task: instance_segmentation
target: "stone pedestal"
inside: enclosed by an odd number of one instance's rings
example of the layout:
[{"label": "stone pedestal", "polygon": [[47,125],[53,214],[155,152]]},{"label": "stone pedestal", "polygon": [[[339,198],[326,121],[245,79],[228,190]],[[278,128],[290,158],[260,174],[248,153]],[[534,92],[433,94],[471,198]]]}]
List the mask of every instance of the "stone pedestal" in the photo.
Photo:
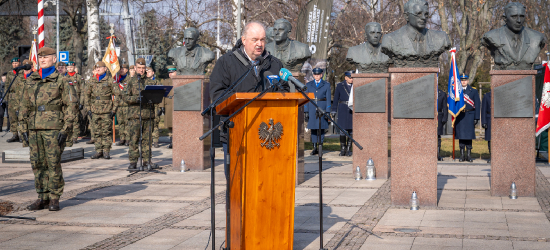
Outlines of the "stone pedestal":
[{"label": "stone pedestal", "polygon": [[535,129],[536,125],[534,116],[535,102],[535,77],[537,70],[492,70],[491,75],[492,104],[491,159],[491,196],[508,196],[512,182],[517,183],[517,196],[535,196],[535,175],[536,171],[535,164]]},{"label": "stone pedestal", "polygon": [[198,138],[202,135],[210,128],[209,116],[201,116],[201,111],[210,104],[209,95],[209,84],[205,80],[204,75],[188,75],[182,76],[178,75],[173,78],[174,94],[173,132],[173,167],[179,167],[182,159],[186,161],[186,167],[192,170],[203,170],[210,167],[209,153],[210,141],[210,137],[208,137],[201,142]]},{"label": "stone pedestal", "polygon": [[437,206],[437,112],[436,108],[437,94],[437,76],[438,68],[390,68],[389,72],[391,76],[391,111],[392,115],[391,124],[391,173],[392,177],[391,188],[391,199],[393,205],[408,205],[413,191],[417,192],[420,206]]},{"label": "stone pedestal", "polygon": [[354,91],[353,136],[356,141],[363,146],[363,150],[359,150],[354,144],[353,155],[353,170],[355,175],[356,166],[360,166],[362,176],[366,176],[366,164],[369,158],[372,158],[376,169],[376,178],[385,179],[389,178],[388,153],[388,119],[387,115],[388,111],[387,99],[389,73],[364,73],[362,74],[352,74],[354,81],[353,85]]}]

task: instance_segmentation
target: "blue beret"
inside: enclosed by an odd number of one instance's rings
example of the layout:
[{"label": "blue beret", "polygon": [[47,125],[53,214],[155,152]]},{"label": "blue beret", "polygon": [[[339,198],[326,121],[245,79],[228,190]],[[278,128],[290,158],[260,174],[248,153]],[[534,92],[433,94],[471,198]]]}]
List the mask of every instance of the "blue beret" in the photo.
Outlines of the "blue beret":
[{"label": "blue beret", "polygon": [[459,79],[460,77],[460,80],[468,80],[469,78],[469,76],[464,74],[460,75]]},{"label": "blue beret", "polygon": [[314,68],[312,71],[313,74],[322,74],[323,73],[323,69],[319,68]]}]

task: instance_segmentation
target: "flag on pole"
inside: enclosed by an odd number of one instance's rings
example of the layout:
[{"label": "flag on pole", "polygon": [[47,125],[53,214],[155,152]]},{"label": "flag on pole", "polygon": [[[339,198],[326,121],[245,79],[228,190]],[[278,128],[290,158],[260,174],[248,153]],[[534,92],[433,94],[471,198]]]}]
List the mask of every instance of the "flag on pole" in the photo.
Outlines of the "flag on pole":
[{"label": "flag on pole", "polygon": [[550,127],[550,70],[548,62],[544,62],[543,65],[545,69],[544,78],[543,88],[542,92],[540,105],[539,109],[538,116],[536,131],[536,136],[537,136],[544,131]]},{"label": "flag on pole", "polygon": [[454,126],[455,119],[461,111],[465,108],[465,104],[462,84],[459,80],[459,74],[458,69],[456,63],[456,48],[452,48],[449,52],[451,53],[450,66],[451,64],[448,83],[448,97],[447,101],[448,107],[448,111],[452,116],[452,126]]},{"label": "flag on pole", "polygon": [[32,41],[31,49],[29,57],[31,62],[33,65],[32,69],[33,71],[37,71],[38,69],[37,52],[36,47],[36,41]]},{"label": "flag on pole", "polygon": [[115,38],[114,34],[113,36],[106,38],[110,39],[109,44],[106,50],[106,52],[102,60],[111,73],[112,76],[116,76],[116,75],[120,69],[120,66],[116,52],[115,45],[113,38]]}]

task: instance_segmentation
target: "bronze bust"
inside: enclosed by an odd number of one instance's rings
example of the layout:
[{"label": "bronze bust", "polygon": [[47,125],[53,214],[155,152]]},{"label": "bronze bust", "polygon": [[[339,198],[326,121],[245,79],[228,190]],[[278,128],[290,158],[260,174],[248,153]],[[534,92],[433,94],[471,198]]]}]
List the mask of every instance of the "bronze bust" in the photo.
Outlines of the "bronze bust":
[{"label": "bronze bust", "polygon": [[285,19],[279,19],[275,21],[273,29],[273,37],[274,41],[266,45],[266,49],[275,57],[279,59],[283,63],[283,67],[291,71],[295,72],[299,72],[302,68],[303,64],[307,59],[311,57],[311,53],[307,44],[292,40],[288,38],[288,34],[289,34],[292,28],[290,22]]},{"label": "bronze bust", "polygon": [[382,37],[382,31],[381,24],[376,22],[370,22],[365,25],[365,36],[367,41],[359,45],[349,48],[347,53],[346,60],[357,67],[360,73],[382,73],[386,72],[392,60],[385,54],[381,52],[380,41]]},{"label": "bronze bust", "polygon": [[186,28],[184,34],[185,46],[180,47],[171,49],[168,54],[168,58],[174,63],[176,64],[177,70],[177,75],[204,75],[206,66],[212,62],[215,58],[215,54],[210,50],[197,44],[199,36],[199,31],[195,28]]}]

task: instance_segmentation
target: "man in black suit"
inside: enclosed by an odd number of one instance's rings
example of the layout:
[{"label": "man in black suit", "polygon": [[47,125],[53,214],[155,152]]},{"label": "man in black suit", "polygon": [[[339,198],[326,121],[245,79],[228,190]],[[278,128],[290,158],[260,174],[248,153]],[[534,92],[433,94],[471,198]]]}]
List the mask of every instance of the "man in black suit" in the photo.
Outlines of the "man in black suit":
[{"label": "man in black suit", "polygon": [[438,151],[437,155],[438,161],[443,161],[443,156],[442,158],[440,152],[441,148],[441,137],[444,133],[444,126],[446,123],[448,119],[448,111],[447,98],[447,94],[443,91],[440,89],[438,89],[437,112],[438,110],[438,127],[437,131],[438,135]]},{"label": "man in black suit", "polygon": [[[485,129],[485,140],[486,140],[488,144],[489,154],[491,154],[491,92],[489,92],[484,95],[482,103],[481,116],[482,127]],[[491,161],[490,157],[487,163],[488,163],[492,162]]]},{"label": "man in black suit", "polygon": [[[459,140],[459,144],[461,156],[459,160],[461,162],[465,161],[474,162],[471,158],[472,140],[476,138],[475,131],[475,127],[478,123],[480,118],[480,99],[477,91],[469,85],[468,75],[462,74],[460,78],[463,88],[465,107],[463,112],[460,112],[455,121],[455,138]],[[465,148],[467,154],[465,156]]]}]

